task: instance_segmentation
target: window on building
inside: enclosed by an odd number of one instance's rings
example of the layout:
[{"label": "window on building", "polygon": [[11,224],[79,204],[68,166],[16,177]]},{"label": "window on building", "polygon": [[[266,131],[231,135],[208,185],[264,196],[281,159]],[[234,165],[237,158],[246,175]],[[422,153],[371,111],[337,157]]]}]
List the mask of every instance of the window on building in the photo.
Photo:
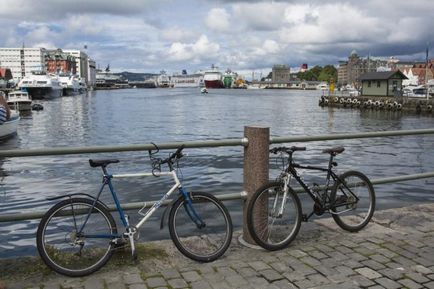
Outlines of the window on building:
[{"label": "window on building", "polygon": [[381,82],[379,81],[377,81],[377,88],[381,87]]},{"label": "window on building", "polygon": [[368,81],[368,87],[371,87],[371,81]]}]

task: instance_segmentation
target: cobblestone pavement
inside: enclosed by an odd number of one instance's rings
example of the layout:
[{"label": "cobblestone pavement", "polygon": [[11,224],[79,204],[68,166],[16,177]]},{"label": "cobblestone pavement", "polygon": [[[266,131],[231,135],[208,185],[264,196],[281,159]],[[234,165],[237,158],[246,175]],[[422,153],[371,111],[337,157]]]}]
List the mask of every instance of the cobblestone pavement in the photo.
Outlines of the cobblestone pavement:
[{"label": "cobblestone pavement", "polygon": [[358,233],[349,233],[339,229],[331,219],[321,219],[302,224],[302,228],[296,240],[287,249],[271,252],[249,248],[242,246],[237,239],[240,233],[234,234],[234,240],[224,257],[212,263],[200,264],[183,257],[170,241],[157,242],[156,246],[160,252],[166,252],[159,257],[155,254],[134,264],[128,261],[116,270],[116,266],[107,266],[91,276],[80,278],[69,278],[53,273],[36,272],[29,276],[9,274],[1,277],[7,288],[26,288],[63,289],[67,288],[94,289],[192,288],[313,288],[434,288],[434,204],[430,204],[376,212],[373,220],[367,228]]}]

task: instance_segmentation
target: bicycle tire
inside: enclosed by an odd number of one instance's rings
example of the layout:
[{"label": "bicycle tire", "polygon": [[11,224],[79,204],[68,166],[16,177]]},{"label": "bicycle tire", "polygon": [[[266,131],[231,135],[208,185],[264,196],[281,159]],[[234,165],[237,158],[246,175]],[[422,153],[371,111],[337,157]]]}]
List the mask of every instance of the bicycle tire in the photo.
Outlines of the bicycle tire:
[{"label": "bicycle tire", "polygon": [[205,223],[205,227],[199,228],[189,215],[185,206],[188,206],[187,201],[184,196],[180,196],[171,208],[169,216],[169,229],[170,235],[175,245],[182,254],[191,259],[201,262],[210,262],[216,260],[226,252],[231,242],[233,230],[232,221],[229,212],[222,202],[209,193],[199,192],[189,194],[192,200],[192,205],[199,218]]},{"label": "bicycle tire", "polygon": [[[114,246],[109,238],[80,238],[77,234],[77,230],[84,221],[89,211],[93,205],[94,201],[86,198],[73,198],[61,201],[50,208],[42,218],[37,231],[37,249],[42,259],[48,267],[57,272],[64,275],[74,277],[79,277],[88,275],[98,270],[105,265],[112,255]],[[83,231],[87,233],[87,228],[93,234],[105,234],[116,235],[117,231],[116,224],[112,216],[103,205],[96,203]]]},{"label": "bicycle tire", "polygon": [[[357,232],[366,226],[369,222],[374,214],[376,201],[374,188],[368,177],[362,173],[357,171],[348,171],[340,175],[334,186],[330,195],[332,216],[336,223],[344,230],[352,232]],[[348,191],[348,187],[353,192],[354,192],[359,200],[355,200]]]},{"label": "bicycle tire", "polygon": [[282,199],[279,203],[279,196],[283,199],[283,182],[270,182],[257,190],[252,197],[248,205],[247,212],[247,223],[249,232],[254,241],[263,248],[270,251],[279,250],[285,248],[294,240],[298,233],[301,225],[302,211],[300,200],[294,191],[290,187],[286,198],[284,210],[281,216],[275,214],[280,207]]}]

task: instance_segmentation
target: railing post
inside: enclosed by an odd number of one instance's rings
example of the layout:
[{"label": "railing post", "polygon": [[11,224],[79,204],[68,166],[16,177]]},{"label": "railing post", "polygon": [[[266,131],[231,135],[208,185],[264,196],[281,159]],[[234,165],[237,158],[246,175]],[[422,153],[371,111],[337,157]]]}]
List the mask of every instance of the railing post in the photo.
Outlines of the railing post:
[{"label": "railing post", "polygon": [[262,127],[244,126],[244,137],[248,139],[248,146],[244,148],[244,162],[243,171],[244,191],[248,194],[244,201],[243,212],[243,239],[251,244],[255,244],[248,231],[247,222],[247,207],[253,193],[259,188],[268,182],[269,174],[269,149],[270,131],[268,127]]}]

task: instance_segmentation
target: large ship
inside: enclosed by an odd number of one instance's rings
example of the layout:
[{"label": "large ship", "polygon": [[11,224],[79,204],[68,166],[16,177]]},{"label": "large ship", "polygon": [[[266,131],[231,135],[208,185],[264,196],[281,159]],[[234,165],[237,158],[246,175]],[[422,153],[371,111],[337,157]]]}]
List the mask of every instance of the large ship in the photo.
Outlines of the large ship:
[{"label": "large ship", "polygon": [[171,87],[170,78],[166,73],[164,70],[162,71],[161,71],[156,80],[157,86],[161,88],[164,88]]},{"label": "large ship", "polygon": [[28,92],[32,99],[49,99],[62,96],[63,94],[63,87],[61,86],[57,76],[48,74],[42,71],[35,71],[30,75],[26,76],[22,78],[18,85],[19,89],[23,90]]},{"label": "large ship", "polygon": [[187,74],[186,70],[183,70],[182,74],[177,74],[172,76],[171,81],[173,87],[200,87],[203,82],[203,78],[204,78],[203,74],[199,73],[191,74]]},{"label": "large ship", "polygon": [[208,88],[224,88],[224,85],[222,79],[222,74],[213,64],[210,70],[206,70],[204,74],[204,79],[205,87]]}]

